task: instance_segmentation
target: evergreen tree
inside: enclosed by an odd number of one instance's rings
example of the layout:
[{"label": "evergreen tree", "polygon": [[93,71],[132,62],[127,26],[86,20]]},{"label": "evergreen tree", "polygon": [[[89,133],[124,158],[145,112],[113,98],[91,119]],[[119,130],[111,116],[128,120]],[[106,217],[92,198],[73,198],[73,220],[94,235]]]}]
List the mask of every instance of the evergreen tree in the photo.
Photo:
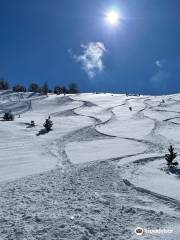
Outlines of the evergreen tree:
[{"label": "evergreen tree", "polygon": [[174,152],[174,149],[171,144],[168,150],[169,152],[169,154],[167,154],[166,153],[165,158],[167,162],[167,165],[171,167],[174,166],[178,165],[178,162],[173,160],[175,159],[177,155],[178,154]]},{"label": "evergreen tree", "polygon": [[60,87],[60,90],[64,95],[68,93],[68,91],[66,87],[65,86],[61,86],[63,87]]},{"label": "evergreen tree", "polygon": [[4,90],[8,90],[9,88],[9,84],[6,80],[4,83]]},{"label": "evergreen tree", "polygon": [[11,112],[11,111],[7,112],[6,112],[3,117],[4,120],[7,121],[13,121],[14,120],[14,116]]},{"label": "evergreen tree", "polygon": [[61,92],[61,88],[59,86],[55,86],[54,89],[54,93],[56,94],[60,94]]},{"label": "evergreen tree", "polygon": [[31,127],[35,127],[35,123],[32,119],[30,125]]},{"label": "evergreen tree", "polygon": [[46,119],[45,123],[43,125],[47,131],[53,130],[52,129],[53,123],[49,115],[48,119]]},{"label": "evergreen tree", "polygon": [[29,86],[29,92],[36,92],[40,93],[41,91],[41,89],[37,83],[31,83]]},{"label": "evergreen tree", "polygon": [[2,78],[1,80],[0,78],[0,90],[8,90],[9,89],[9,85],[8,81],[7,81]]},{"label": "evergreen tree", "polygon": [[42,88],[42,93],[45,95],[47,95],[49,90],[48,85],[48,84],[49,83],[45,82]]},{"label": "evergreen tree", "polygon": [[15,92],[26,92],[26,87],[25,87],[22,85],[16,84],[18,85],[14,85],[12,90]]},{"label": "evergreen tree", "polygon": [[78,87],[76,83],[71,83],[69,86],[69,93],[74,94],[80,93],[79,92]]}]

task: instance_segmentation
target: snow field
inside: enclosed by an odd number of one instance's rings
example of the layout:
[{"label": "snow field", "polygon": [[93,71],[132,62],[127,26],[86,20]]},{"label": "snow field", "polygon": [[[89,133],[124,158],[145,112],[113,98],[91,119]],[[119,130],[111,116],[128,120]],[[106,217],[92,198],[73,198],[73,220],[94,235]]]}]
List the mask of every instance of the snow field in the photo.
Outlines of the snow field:
[{"label": "snow field", "polygon": [[[180,95],[160,96],[129,96],[114,94],[94,94],[88,93],[71,96],[57,96],[50,94],[47,98],[32,93],[18,94],[7,91],[0,93],[0,111],[1,115],[10,108],[16,116],[15,121],[11,122],[0,121],[0,226],[0,240],[13,239],[44,240],[48,239],[83,240],[107,240],[140,239],[133,231],[138,226],[148,229],[166,228],[174,230],[171,235],[144,235],[141,239],[162,240],[179,240],[180,234],[179,228],[180,222],[180,202],[179,181],[180,171],[178,166],[175,172],[169,172],[165,163],[164,156],[171,143],[179,153],[179,114]],[[44,121],[50,115],[53,121],[53,131],[36,137],[37,132],[42,130]],[[33,119],[36,124],[36,128],[28,128],[28,124]],[[132,111],[128,110],[131,105]],[[165,103],[161,103],[164,98]]]}]

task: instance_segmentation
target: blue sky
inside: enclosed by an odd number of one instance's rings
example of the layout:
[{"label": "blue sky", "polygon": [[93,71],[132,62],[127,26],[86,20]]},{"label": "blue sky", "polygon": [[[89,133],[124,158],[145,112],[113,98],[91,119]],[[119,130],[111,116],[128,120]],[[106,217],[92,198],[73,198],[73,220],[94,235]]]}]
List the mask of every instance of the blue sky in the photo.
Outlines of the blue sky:
[{"label": "blue sky", "polygon": [[[131,92],[136,92],[152,94],[173,93],[180,91],[180,0],[174,0],[93,0],[0,0],[0,76],[8,79],[11,84],[18,83],[22,83],[26,85],[31,82],[35,81],[41,84],[46,80],[51,87],[57,84],[64,85],[69,85],[70,82],[76,82],[82,91]],[[105,20],[104,14],[111,8],[116,8],[121,13],[122,17],[119,24],[115,27],[109,25]]]}]

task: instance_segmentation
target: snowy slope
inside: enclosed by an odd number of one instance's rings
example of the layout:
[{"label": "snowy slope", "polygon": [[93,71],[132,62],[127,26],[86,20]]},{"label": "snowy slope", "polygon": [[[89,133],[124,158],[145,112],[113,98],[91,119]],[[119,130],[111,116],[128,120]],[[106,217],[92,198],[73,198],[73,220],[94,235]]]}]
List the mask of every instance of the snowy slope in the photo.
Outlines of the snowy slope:
[{"label": "snowy slope", "polygon": [[[9,180],[35,173],[42,172],[62,165],[60,154],[58,154],[59,148],[58,150],[59,139],[68,133],[81,127],[90,125],[92,121],[87,118],[68,116],[64,113],[82,104],[77,102],[73,103],[68,98],[64,99],[60,97],[50,96],[47,98],[36,96],[29,98],[25,97],[20,101],[17,94],[9,94],[3,94],[2,98],[0,94],[0,110],[7,111],[5,110],[11,109],[13,113],[17,114],[14,122],[8,122],[0,121],[0,131],[1,135],[0,142],[0,181]],[[50,114],[53,118],[54,124],[54,130],[47,135],[42,135],[38,137],[35,135],[43,128],[43,124],[45,120]],[[36,124],[36,128],[28,128],[28,124],[32,120],[34,120]],[[28,103],[31,107],[27,111],[25,110]],[[9,102],[4,103],[4,98],[8,99],[9,96]],[[19,105],[21,105],[21,109],[19,109]]]},{"label": "snowy slope", "polygon": [[[164,156],[170,144],[174,146],[176,151],[180,153],[180,95],[158,96],[129,96],[114,94],[92,94],[88,93],[69,96],[56,96],[52,94],[46,97],[31,93],[21,94],[7,91],[0,93],[0,116],[9,109],[16,115],[15,121],[11,122],[0,121],[0,221],[1,225],[0,234],[0,239],[74,239],[85,240],[90,239],[94,240],[99,239],[107,240],[114,239],[140,239],[133,231],[137,226],[152,229],[162,228],[173,229],[173,234],[145,234],[142,239],[180,239],[180,232],[179,228],[180,222],[180,167],[173,172],[169,172],[165,163]],[[36,135],[42,128],[44,121],[50,115],[53,121],[53,130],[47,134]],[[35,128],[28,128],[28,123],[33,119],[36,124]],[[131,105],[132,111],[128,110]]]}]

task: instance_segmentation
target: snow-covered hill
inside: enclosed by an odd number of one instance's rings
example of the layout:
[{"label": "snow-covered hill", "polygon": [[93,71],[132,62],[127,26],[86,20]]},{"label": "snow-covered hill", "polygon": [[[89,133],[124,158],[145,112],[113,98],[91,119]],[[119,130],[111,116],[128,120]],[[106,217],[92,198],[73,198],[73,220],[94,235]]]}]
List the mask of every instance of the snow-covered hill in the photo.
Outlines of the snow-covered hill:
[{"label": "snow-covered hill", "polygon": [[[73,239],[84,240],[140,239],[133,231],[137,227],[148,229],[166,228],[172,230],[172,234],[151,234],[146,233],[140,238],[147,239],[171,239],[176,240],[180,239],[180,168],[178,167],[172,172],[168,171],[164,157],[170,144],[173,145],[176,151],[180,154],[180,94],[164,96],[130,96],[114,94],[85,94],[62,96],[50,95],[46,97],[31,93],[14,93],[10,91],[0,92],[0,117],[9,109],[15,116],[15,121],[11,122],[0,121],[0,235],[0,239]],[[35,135],[42,130],[44,121],[50,115],[53,121],[53,130],[46,134]],[[36,127],[30,128],[28,124],[31,120],[35,121]],[[179,154],[176,158],[180,165]],[[128,108],[133,107],[131,112]]]}]

